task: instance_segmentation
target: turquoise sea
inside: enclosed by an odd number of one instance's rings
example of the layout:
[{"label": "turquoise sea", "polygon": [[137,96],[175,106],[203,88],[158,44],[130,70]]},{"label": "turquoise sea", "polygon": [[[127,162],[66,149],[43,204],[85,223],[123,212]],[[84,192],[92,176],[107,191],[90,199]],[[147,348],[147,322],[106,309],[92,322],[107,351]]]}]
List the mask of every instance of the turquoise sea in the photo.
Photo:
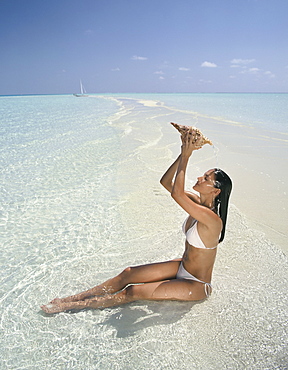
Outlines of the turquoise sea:
[{"label": "turquoise sea", "polygon": [[[257,228],[258,212],[266,213],[265,205],[258,207],[259,199],[268,199],[263,188],[275,185],[274,203],[266,205],[275,223],[270,227],[287,241],[284,224],[287,200],[287,184],[282,164],[287,162],[287,94],[105,94],[79,98],[67,95],[49,96],[0,96],[0,114],[1,147],[0,165],[1,181],[0,230],[2,251],[0,256],[1,270],[0,298],[1,306],[0,369],[187,369],[258,369],[287,369],[288,360],[287,289],[288,257],[271,233],[269,228]],[[235,190],[232,195],[226,238],[219,248],[212,282],[214,289],[212,296],[202,303],[176,302],[138,302],[115,308],[46,315],[38,308],[53,298],[70,295],[96,285],[121,271],[126,266],[166,260],[182,256],[184,242],[181,227],[185,214],[158,183],[160,178],[180,150],[180,142],[169,121],[198,125],[215,144],[214,148],[206,146],[192,159],[187,186],[191,186],[195,178],[211,166],[224,166],[233,177]],[[254,193],[256,187],[258,196],[249,198],[248,189]],[[250,172],[249,181],[241,175]],[[264,170],[260,169],[264,159]]]}]

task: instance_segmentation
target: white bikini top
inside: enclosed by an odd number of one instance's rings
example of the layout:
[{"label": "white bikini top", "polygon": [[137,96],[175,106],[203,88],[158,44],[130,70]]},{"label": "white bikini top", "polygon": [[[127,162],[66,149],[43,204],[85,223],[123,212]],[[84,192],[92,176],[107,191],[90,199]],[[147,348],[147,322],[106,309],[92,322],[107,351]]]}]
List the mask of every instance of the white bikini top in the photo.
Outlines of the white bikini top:
[{"label": "white bikini top", "polygon": [[213,249],[217,248],[218,244],[216,246],[209,248],[205,246],[198,233],[198,229],[197,227],[198,221],[195,219],[190,228],[186,231],[186,224],[189,217],[189,215],[184,222],[182,228],[183,232],[186,236],[186,240],[187,240],[189,244],[196,248],[205,249]]}]

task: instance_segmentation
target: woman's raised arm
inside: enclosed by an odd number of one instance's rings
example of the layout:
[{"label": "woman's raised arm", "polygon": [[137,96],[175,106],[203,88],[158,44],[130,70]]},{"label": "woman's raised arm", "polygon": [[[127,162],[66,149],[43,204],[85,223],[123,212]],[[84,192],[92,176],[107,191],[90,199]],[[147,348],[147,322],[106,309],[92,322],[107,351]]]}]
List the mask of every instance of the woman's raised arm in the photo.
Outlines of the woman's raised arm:
[{"label": "woman's raised arm", "polygon": [[167,190],[171,193],[173,188],[173,179],[178,168],[179,163],[180,161],[181,155],[178,156],[178,157],[173,163],[167,170],[162,177],[160,181],[161,185]]},{"label": "woman's raised arm", "polygon": [[[181,153],[177,158],[167,170],[162,177],[160,181],[161,185],[168,191],[169,191],[171,195],[174,187],[174,183],[173,180],[177,171],[179,170],[179,167],[180,163],[183,159]],[[194,193],[187,191],[183,190],[185,194],[189,199],[194,201],[194,202],[199,204],[200,202],[199,196]],[[181,138],[183,144],[184,137],[183,135]]]},{"label": "woman's raised arm", "polygon": [[[171,195],[174,200],[188,213],[202,223],[206,225],[211,224],[211,222],[218,221],[219,217],[209,208],[205,204],[201,205],[200,198],[198,197],[198,201],[196,201],[192,198],[187,193],[184,188],[185,183],[186,171],[189,159],[193,151],[200,149],[201,147],[198,143],[198,139],[193,144],[192,140],[192,136],[188,132],[185,136],[182,141],[181,154],[172,190]],[[212,194],[210,197],[212,202]]]}]

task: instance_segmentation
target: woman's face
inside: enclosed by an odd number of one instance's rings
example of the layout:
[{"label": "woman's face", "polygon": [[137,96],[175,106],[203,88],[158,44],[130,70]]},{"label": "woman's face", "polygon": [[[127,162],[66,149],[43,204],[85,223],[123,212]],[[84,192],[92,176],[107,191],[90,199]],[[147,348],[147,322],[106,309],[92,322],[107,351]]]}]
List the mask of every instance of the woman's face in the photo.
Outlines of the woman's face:
[{"label": "woman's face", "polygon": [[194,190],[200,193],[204,194],[208,194],[215,191],[216,189],[214,185],[215,185],[215,178],[214,169],[212,169],[207,171],[206,171],[203,176],[197,178],[198,181],[196,183],[193,187]]}]

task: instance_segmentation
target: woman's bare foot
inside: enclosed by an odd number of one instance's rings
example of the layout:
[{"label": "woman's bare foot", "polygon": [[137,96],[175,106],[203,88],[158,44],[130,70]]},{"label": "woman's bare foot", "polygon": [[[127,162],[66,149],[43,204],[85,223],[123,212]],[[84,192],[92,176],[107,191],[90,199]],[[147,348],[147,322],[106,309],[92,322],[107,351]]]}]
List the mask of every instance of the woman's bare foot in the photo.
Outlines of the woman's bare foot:
[{"label": "woman's bare foot", "polygon": [[56,298],[54,299],[50,302],[48,303],[55,304],[66,303],[70,302],[74,302],[81,301],[85,299],[95,296],[87,292],[83,292],[75,295],[74,295],[63,298]]},{"label": "woman's bare foot", "polygon": [[72,296],[70,297],[60,298],[56,298],[49,302],[49,304],[54,304],[58,305],[62,303],[75,302],[79,301],[80,300],[82,299],[78,298],[80,299],[76,299],[76,297]]},{"label": "woman's bare foot", "polygon": [[60,308],[60,304],[54,304],[50,303],[46,305],[42,305],[41,308],[44,312],[48,314],[57,313],[63,311]]},{"label": "woman's bare foot", "polygon": [[77,301],[75,302],[66,302],[50,303],[46,305],[42,305],[41,308],[45,313],[51,314],[63,312],[68,310],[77,309],[81,309],[86,307],[86,305],[84,301]]},{"label": "woman's bare foot", "polygon": [[63,303],[65,298],[61,299],[60,298],[56,298],[54,299],[50,302],[48,303],[51,304],[60,304],[62,301]]}]

